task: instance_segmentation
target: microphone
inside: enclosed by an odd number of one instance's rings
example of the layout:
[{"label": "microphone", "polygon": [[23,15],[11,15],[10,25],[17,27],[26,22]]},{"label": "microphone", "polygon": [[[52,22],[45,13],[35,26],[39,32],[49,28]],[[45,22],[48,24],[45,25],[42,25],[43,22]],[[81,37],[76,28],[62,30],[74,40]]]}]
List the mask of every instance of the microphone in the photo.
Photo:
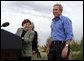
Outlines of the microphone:
[{"label": "microphone", "polygon": [[1,27],[5,27],[9,25],[9,22],[6,22],[2,24]]}]

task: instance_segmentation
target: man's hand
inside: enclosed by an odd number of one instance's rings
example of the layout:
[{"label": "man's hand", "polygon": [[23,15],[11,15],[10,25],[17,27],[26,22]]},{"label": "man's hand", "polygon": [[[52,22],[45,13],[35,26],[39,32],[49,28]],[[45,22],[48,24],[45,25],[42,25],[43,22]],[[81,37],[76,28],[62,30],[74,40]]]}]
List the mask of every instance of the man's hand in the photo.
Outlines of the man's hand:
[{"label": "man's hand", "polygon": [[65,45],[62,51],[61,56],[64,58],[66,58],[68,52],[68,48],[70,44],[71,39],[70,41],[69,39],[68,41],[66,41]]},{"label": "man's hand", "polygon": [[49,53],[49,47],[47,47],[46,52],[48,55]]},{"label": "man's hand", "polygon": [[51,40],[48,41],[50,42],[48,42],[46,50],[46,51],[48,55],[49,51],[51,44]]},{"label": "man's hand", "polygon": [[68,46],[70,45],[66,44],[63,49],[61,55],[61,57],[66,58],[68,53]]}]

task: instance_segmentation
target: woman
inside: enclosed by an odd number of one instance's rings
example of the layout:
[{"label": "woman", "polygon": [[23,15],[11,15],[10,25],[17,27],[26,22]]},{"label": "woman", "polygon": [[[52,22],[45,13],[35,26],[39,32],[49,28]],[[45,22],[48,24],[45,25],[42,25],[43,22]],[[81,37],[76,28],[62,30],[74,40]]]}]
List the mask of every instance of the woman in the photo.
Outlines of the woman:
[{"label": "woman", "polygon": [[24,21],[22,23],[22,28],[20,28],[18,29],[16,34],[22,38],[22,46],[21,55],[20,59],[23,60],[27,59],[25,60],[31,60],[32,52],[32,43],[34,36],[35,32],[31,30],[30,31],[31,25],[31,21],[28,19],[24,19]]}]

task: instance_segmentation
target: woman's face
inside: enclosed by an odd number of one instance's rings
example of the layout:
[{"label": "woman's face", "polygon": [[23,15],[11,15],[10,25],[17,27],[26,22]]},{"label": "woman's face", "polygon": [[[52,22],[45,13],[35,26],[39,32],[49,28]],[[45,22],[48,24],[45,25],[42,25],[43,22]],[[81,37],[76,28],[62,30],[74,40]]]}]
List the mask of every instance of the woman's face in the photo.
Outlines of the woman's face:
[{"label": "woman's face", "polygon": [[23,26],[24,30],[26,30],[26,31],[30,29],[31,24],[28,22],[29,23],[24,23]]}]

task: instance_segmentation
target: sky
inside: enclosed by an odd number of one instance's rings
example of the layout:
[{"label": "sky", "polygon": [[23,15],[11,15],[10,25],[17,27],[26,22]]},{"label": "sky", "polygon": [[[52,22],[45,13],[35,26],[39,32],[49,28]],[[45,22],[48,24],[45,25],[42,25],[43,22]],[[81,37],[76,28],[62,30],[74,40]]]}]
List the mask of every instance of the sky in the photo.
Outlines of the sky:
[{"label": "sky", "polygon": [[1,1],[1,24],[6,23],[4,22],[9,22],[10,24],[10,25],[6,27],[2,27],[1,29],[4,29],[14,34],[15,34],[18,28],[21,27],[22,27],[21,24],[24,19],[29,19],[34,23],[35,27],[35,29],[38,33],[38,44],[41,45],[41,46],[46,44],[46,40],[50,35],[51,30],[50,26],[52,21],[53,16],[54,17],[52,13],[52,11],[53,5],[57,3],[62,4],[63,8],[63,12],[62,15],[66,16],[71,19],[73,28],[74,38],[74,39],[79,40],[83,37],[83,1]]}]

